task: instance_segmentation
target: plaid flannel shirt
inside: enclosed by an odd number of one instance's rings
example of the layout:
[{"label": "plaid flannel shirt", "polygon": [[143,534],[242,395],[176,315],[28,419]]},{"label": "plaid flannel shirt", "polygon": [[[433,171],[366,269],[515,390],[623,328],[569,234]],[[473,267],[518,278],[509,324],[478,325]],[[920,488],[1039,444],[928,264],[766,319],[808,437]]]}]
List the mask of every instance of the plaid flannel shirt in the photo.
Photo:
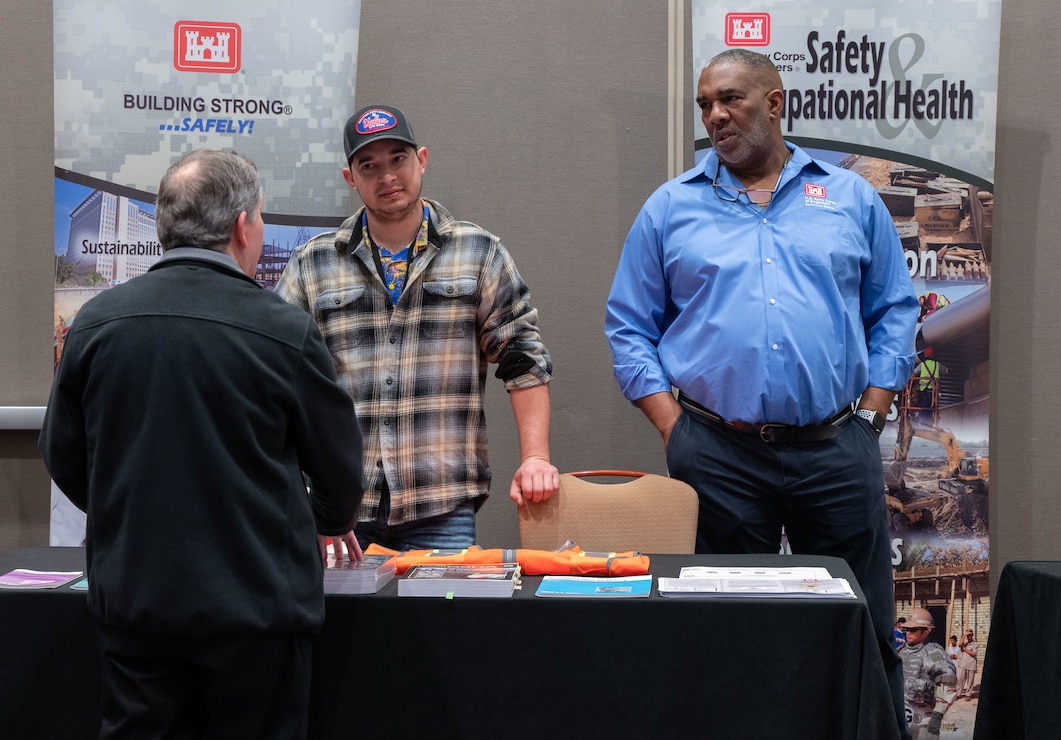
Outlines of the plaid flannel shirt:
[{"label": "plaid flannel shirt", "polygon": [[537,326],[537,310],[531,305],[529,290],[500,239],[471,223],[458,221],[438,203],[424,199],[429,207],[429,243],[413,259],[402,295],[394,306],[361,231],[361,209],[334,231],[318,235],[295,250],[275,290],[278,295],[312,313],[336,363],[338,378],[353,398],[364,439],[364,466],[367,482],[359,520],[373,520],[378,514],[381,485],[385,479],[391,496],[389,523],[394,525],[447,513],[463,501],[487,496],[491,476],[487,453],[487,432],[482,400],[489,363],[500,363],[499,375],[509,390],[543,385],[551,381],[552,363]]}]

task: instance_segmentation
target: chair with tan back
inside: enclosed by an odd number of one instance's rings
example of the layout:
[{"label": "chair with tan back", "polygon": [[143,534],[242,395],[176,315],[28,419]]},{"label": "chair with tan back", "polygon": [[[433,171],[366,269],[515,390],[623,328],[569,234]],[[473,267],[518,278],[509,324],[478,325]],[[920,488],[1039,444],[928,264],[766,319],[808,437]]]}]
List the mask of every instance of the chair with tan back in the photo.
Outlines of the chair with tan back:
[{"label": "chair with tan back", "polygon": [[[619,552],[632,551],[660,554],[689,554],[694,552],[699,499],[691,486],[679,480],[655,474],[618,470],[591,470],[561,474],[559,492],[547,501],[535,504],[528,503],[519,508],[519,530],[521,547],[526,549],[555,550],[569,540],[586,552]],[[625,478],[624,482],[597,482],[588,478]]]}]

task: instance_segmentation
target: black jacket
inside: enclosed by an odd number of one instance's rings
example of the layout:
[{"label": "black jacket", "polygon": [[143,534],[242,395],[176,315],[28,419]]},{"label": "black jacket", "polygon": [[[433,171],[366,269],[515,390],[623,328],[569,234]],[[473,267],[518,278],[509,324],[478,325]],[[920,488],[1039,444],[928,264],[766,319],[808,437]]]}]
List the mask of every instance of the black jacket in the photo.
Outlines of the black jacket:
[{"label": "black jacket", "polygon": [[[86,538],[90,605],[99,620],[122,628],[186,634],[313,631],[323,622],[322,567],[315,534],[340,534],[353,526],[362,493],[361,438],[351,399],[336,383],[333,361],[311,317],[242,275],[228,256],[200,249],[171,250],[145,274],[99,294],[81,308],[66,339],[40,437],[40,452],[57,486],[88,515]],[[314,485],[308,497],[303,472]]]}]

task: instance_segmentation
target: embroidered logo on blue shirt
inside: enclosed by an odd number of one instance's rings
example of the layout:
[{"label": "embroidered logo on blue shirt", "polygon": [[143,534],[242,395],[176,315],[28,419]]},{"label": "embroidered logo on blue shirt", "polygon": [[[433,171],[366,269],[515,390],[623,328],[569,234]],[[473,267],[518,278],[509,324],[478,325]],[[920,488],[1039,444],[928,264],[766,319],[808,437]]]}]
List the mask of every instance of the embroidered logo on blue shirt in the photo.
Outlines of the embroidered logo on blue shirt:
[{"label": "embroidered logo on blue shirt", "polygon": [[826,195],[826,189],[824,185],[805,183],[804,185],[805,205],[830,210],[835,209],[836,205],[835,201],[828,199]]}]

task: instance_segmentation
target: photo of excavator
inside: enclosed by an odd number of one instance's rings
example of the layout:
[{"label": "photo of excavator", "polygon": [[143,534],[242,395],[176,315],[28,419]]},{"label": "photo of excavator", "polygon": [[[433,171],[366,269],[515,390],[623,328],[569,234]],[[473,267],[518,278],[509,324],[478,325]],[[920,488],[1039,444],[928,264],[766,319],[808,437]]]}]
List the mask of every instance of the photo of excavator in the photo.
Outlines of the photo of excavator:
[{"label": "photo of excavator", "polygon": [[[986,501],[964,501],[959,497],[985,497],[989,487],[989,459],[986,454],[970,453],[963,449],[955,433],[947,426],[948,420],[960,423],[974,415],[970,409],[979,403],[987,403],[987,385],[978,388],[969,378],[976,375],[977,352],[969,360],[969,335],[983,335],[985,358],[988,315],[988,290],[982,289],[925,316],[919,328],[917,342],[919,364],[906,387],[897,395],[894,425],[896,435],[892,463],[885,465],[885,500],[892,517],[893,530],[903,531],[913,527],[925,529],[935,526],[945,504],[954,503],[953,508],[986,512]],[[948,354],[947,345],[959,336],[964,338],[962,355]],[[920,445],[921,457],[911,460],[911,446],[915,438],[929,443]],[[945,461],[937,465],[940,455]]]},{"label": "photo of excavator", "polygon": [[890,472],[887,477],[899,488],[903,487],[906,461],[911,439],[916,437],[937,443],[943,447],[947,460],[940,470],[938,484],[939,489],[957,495],[988,492],[989,468],[989,461],[987,457],[967,455],[959,445],[953,433],[949,430],[932,427],[921,427],[909,422],[909,416],[900,417],[894,461]]},{"label": "photo of excavator", "polygon": [[890,467],[885,470],[886,493],[885,499],[898,531],[912,524],[930,528],[935,522],[934,510],[941,502],[938,492],[907,485],[906,476],[910,443],[915,437],[939,444],[945,452],[946,461],[938,470],[937,489],[947,494],[958,496],[988,493],[989,471],[989,457],[966,454],[951,431],[930,426],[920,426],[916,420],[917,407],[905,407],[901,404],[894,458]]}]

